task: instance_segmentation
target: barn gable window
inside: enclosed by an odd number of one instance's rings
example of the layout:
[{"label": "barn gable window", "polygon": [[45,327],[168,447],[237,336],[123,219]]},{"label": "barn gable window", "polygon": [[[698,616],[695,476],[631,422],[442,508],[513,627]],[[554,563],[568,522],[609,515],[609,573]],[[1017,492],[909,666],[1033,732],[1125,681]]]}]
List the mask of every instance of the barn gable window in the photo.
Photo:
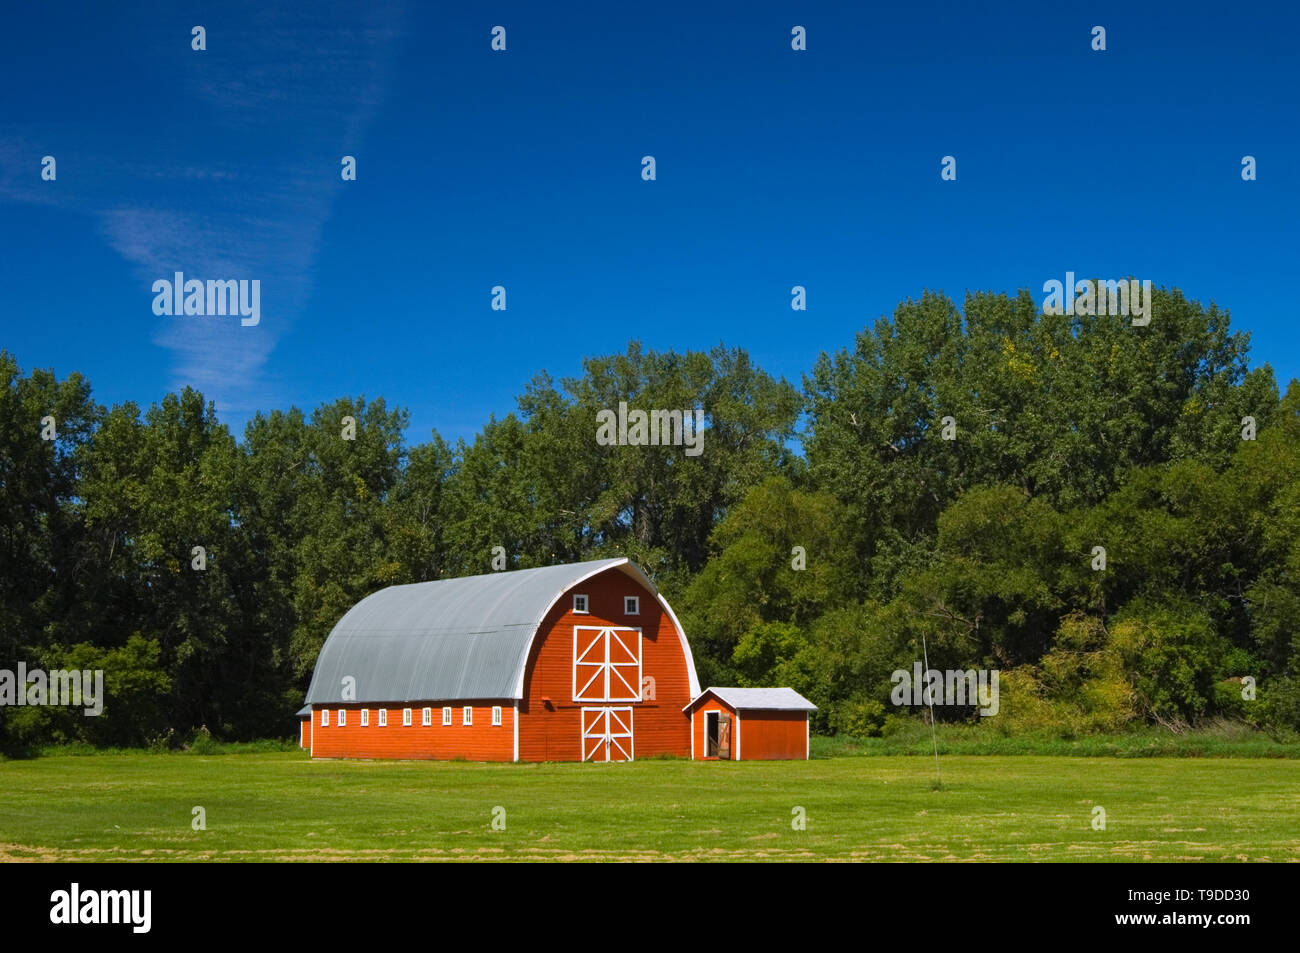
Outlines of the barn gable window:
[{"label": "barn gable window", "polygon": [[575,594],[573,598],[573,611],[577,614],[586,614],[589,612],[588,601],[588,596],[584,594]]},{"label": "barn gable window", "polygon": [[337,714],[337,724],[341,727],[346,725],[346,709],[338,709]]},{"label": "barn gable window", "polygon": [[442,708],[442,724],[445,726],[452,726],[452,708],[448,706]]},{"label": "barn gable window", "polygon": [[360,713],[360,725],[364,727],[369,725],[369,709],[362,709]]},{"label": "barn gable window", "polygon": [[412,709],[406,707],[403,711],[403,726],[412,726]]},{"label": "barn gable window", "polygon": [[378,726],[383,727],[387,726],[387,709],[382,708],[378,710]]},{"label": "barn gable window", "polygon": [[635,596],[626,596],[625,601],[624,615],[639,615],[639,597]]},{"label": "barn gable window", "polygon": [[630,627],[574,626],[573,700],[581,702],[641,701],[641,629]]},{"label": "barn gable window", "polygon": [[431,726],[432,722],[432,710],[429,706],[422,709],[422,726]]},{"label": "barn gable window", "polygon": [[492,725],[499,726],[502,724],[502,710],[501,706],[494,706],[492,710]]},{"label": "barn gable window", "polygon": [[463,711],[462,724],[466,726],[472,725],[472,716],[473,710],[471,706],[464,706]]},{"label": "barn gable window", "polygon": [[329,726],[329,716],[328,709],[321,709],[321,727]]}]

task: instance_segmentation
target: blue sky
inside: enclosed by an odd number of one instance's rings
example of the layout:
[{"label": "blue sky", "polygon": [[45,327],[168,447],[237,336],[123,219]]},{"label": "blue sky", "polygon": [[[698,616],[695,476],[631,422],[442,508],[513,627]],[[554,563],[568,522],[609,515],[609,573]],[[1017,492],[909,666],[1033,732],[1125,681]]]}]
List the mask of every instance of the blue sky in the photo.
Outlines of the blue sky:
[{"label": "blue sky", "polygon": [[[655,350],[743,346],[764,369],[798,383],[819,352],[851,345],[855,331],[923,290],[1040,290],[1048,278],[1137,275],[1231,310],[1234,328],[1251,331],[1253,364],[1271,363],[1282,385],[1300,373],[1295,300],[1300,203],[1297,182],[1300,14],[1284,3],[1241,6],[1133,3],[852,5],[824,3],[486,4],[53,4],[15,7],[0,36],[0,342],[24,366],[87,374],[101,403],[150,403],[188,383],[205,392],[238,435],[251,412],[363,394],[411,409],[410,439],[471,437],[492,413],[504,415],[535,372],[577,376],[583,357],[622,351],[632,338]],[[189,277],[261,279],[261,324],[245,328],[234,318],[156,317],[151,284],[179,269]],[[808,288],[808,312],[790,311],[790,288]],[[940,181],[941,156],[957,157],[957,181]],[[507,287],[508,311],[490,310],[490,288]],[[357,157],[357,181],[340,180],[341,156]],[[1258,181],[1241,181],[1241,157],[1257,157]],[[793,25],[807,27],[808,51],[790,50]],[[656,156],[658,181],[641,181],[641,158]],[[492,52],[490,30],[505,25],[508,51]],[[1090,49],[1092,26],[1107,28],[1107,51]],[[43,155],[56,156],[57,181],[41,181]],[[207,51],[191,50],[193,25],[207,28]]]}]

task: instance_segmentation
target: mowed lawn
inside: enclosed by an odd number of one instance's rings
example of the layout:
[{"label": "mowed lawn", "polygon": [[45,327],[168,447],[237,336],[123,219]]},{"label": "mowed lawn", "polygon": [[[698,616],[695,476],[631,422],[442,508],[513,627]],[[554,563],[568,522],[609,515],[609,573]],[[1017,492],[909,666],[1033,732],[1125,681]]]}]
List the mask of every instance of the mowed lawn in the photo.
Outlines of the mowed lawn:
[{"label": "mowed lawn", "polygon": [[[934,761],[917,757],[847,757],[804,762],[726,763],[650,760],[626,764],[491,765],[456,762],[312,761],[298,752],[206,756],[133,754],[52,757],[0,763],[0,860],[434,861],[545,860],[1183,861],[1187,860],[1300,861],[1300,760],[950,756],[942,761],[945,789],[933,790]],[[192,830],[193,807],[205,809],[207,830]],[[1105,830],[1093,830],[1093,806],[1105,808]],[[793,829],[799,807],[807,821],[804,830]]]}]

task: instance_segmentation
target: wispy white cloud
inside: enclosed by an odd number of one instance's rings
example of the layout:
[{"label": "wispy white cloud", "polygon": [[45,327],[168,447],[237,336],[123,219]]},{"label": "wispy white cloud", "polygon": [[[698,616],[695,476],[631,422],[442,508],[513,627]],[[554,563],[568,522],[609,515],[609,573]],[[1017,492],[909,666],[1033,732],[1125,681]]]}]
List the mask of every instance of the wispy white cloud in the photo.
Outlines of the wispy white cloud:
[{"label": "wispy white cloud", "polygon": [[222,318],[161,317],[153,342],[170,353],[171,387],[196,386],[222,410],[242,415],[280,402],[266,371],[279,340],[310,304],[316,256],[339,189],[339,158],[357,152],[365,129],[388,90],[406,17],[405,3],[393,2],[350,8],[266,8],[251,4],[242,13],[224,16],[225,28],[209,33],[209,53],[200,68],[157,78],[159,82],[176,82],[194,104],[172,138],[177,149],[132,154],[122,137],[78,127],[80,141],[110,143],[113,147],[75,156],[78,168],[96,170],[96,175],[70,176],[60,169],[60,189],[42,188],[38,175],[12,171],[29,164],[35,142],[50,138],[41,130],[6,129],[0,150],[0,199],[51,204],[92,216],[109,246],[124,259],[141,288],[140,308],[151,309],[153,281],[179,271],[198,279],[260,279],[262,323],[252,328]]}]

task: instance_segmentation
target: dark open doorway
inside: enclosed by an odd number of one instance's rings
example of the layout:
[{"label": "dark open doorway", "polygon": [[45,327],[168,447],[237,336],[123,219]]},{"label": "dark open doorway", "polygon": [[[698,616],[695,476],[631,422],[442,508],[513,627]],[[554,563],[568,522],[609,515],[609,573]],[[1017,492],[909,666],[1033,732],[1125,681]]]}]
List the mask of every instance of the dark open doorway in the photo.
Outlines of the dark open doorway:
[{"label": "dark open doorway", "polygon": [[730,734],[731,720],[729,712],[707,711],[705,715],[706,739],[706,757],[714,757],[722,759],[730,759]]}]

